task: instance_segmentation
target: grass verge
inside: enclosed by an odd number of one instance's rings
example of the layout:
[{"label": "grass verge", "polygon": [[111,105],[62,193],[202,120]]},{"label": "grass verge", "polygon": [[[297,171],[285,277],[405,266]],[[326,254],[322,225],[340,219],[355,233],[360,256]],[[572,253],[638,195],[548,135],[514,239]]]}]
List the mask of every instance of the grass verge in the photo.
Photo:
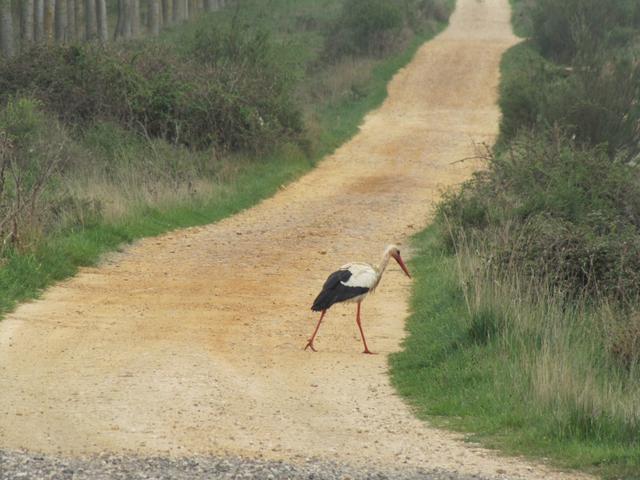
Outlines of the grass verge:
[{"label": "grass verge", "polygon": [[[469,439],[490,448],[496,448],[508,453],[548,459],[557,467],[584,470],[605,478],[640,479],[640,442],[633,438],[633,430],[626,432],[612,415],[590,424],[590,417],[564,419],[563,390],[557,387],[550,392],[550,405],[545,405],[535,385],[554,385],[550,379],[540,382],[537,373],[554,373],[550,365],[540,365],[528,355],[529,348],[514,341],[523,338],[500,328],[495,308],[470,309],[458,275],[459,261],[442,242],[443,235],[435,224],[413,238],[415,255],[411,262],[411,270],[414,275],[414,289],[412,297],[412,313],[407,324],[409,334],[403,345],[403,351],[392,356],[390,362],[392,380],[396,388],[410,403],[419,417],[441,427],[470,433]],[[518,303],[518,315],[530,316],[540,322],[546,319],[556,320],[566,312],[553,312],[549,305]],[[549,341],[537,333],[532,340],[534,344]],[[593,386],[585,382],[582,393],[588,397]],[[615,383],[613,378],[597,379],[593,382]],[[572,319],[583,322],[585,317],[579,314]],[[503,298],[492,305],[512,302]],[[548,352],[536,358],[549,360]],[[566,332],[576,333],[575,325]],[[565,377],[564,383],[577,380]],[[637,396],[636,390],[625,393]]]}]

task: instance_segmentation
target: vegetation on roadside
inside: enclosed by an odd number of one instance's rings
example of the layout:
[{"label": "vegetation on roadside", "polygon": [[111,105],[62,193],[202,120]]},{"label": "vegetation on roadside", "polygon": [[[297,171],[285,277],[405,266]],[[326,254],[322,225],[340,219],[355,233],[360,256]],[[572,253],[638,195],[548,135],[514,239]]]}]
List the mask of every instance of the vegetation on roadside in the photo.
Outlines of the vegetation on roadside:
[{"label": "vegetation on roadside", "polygon": [[467,246],[454,256],[442,239],[449,234],[436,224],[413,239],[414,255],[410,265],[415,285],[412,300],[413,313],[408,322],[408,335],[402,351],[391,358],[392,380],[399,392],[408,399],[418,415],[441,427],[468,432],[470,440],[512,454],[549,459],[557,466],[587,470],[605,478],[638,479],[638,443],[640,382],[637,367],[621,368],[605,346],[607,339],[619,333],[618,312],[612,305],[602,304],[595,308],[587,303],[565,303],[545,283],[529,284],[505,275],[501,281],[484,269],[485,252],[469,251]]},{"label": "vegetation on roadside", "polygon": [[131,240],[185,226],[208,223],[246,207],[276,191],[278,187],[311,167],[315,161],[354,134],[364,114],[384,100],[388,79],[412,57],[418,45],[438,31],[454,3],[449,0],[406,0],[441,11],[439,19],[426,14],[419,19],[407,17],[404,3],[393,4],[403,20],[399,33],[386,37],[380,51],[351,52],[332,57],[331,35],[350,27],[344,19],[351,14],[346,0],[243,0],[235,6],[163,32],[159,37],[110,45],[37,45],[0,65],[0,313],[13,308],[15,302],[34,297],[44,287],[75,272],[78,266],[95,263],[101,254]]},{"label": "vegetation on roadside", "polygon": [[640,4],[629,0],[514,0],[514,24],[531,38],[507,52],[503,59],[500,104],[503,114],[499,141],[487,157],[487,166],[457,191],[448,192],[439,207],[435,227],[415,239],[419,253],[412,266],[418,273],[406,350],[391,360],[395,383],[422,414],[452,427],[474,432],[487,444],[512,452],[549,457],[564,466],[587,469],[611,478],[639,478],[640,466],[640,211]]}]

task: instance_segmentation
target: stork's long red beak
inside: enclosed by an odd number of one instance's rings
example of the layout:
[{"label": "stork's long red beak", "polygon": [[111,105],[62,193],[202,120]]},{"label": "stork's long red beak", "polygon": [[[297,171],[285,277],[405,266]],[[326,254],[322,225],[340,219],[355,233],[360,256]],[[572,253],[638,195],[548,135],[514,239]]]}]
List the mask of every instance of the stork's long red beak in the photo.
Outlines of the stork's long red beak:
[{"label": "stork's long red beak", "polygon": [[397,262],[404,272],[410,279],[411,277],[411,276],[409,272],[400,255],[393,255],[393,257]]}]

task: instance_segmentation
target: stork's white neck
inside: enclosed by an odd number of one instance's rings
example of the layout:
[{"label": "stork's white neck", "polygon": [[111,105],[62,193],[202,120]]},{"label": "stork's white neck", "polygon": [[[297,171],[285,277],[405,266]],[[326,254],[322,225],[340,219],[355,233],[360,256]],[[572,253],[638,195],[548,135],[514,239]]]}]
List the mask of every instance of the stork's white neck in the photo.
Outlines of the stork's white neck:
[{"label": "stork's white neck", "polygon": [[387,267],[387,266],[390,259],[390,250],[391,249],[387,248],[384,253],[382,257],[381,261],[378,267],[377,266],[378,276],[378,282]]}]

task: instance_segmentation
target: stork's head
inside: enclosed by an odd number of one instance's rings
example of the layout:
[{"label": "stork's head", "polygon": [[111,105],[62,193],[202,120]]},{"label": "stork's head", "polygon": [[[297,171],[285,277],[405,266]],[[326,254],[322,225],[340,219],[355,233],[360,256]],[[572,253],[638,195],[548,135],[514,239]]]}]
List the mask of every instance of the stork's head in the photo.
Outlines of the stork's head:
[{"label": "stork's head", "polygon": [[410,278],[412,278],[406,266],[401,257],[399,248],[395,245],[389,245],[386,250],[391,257],[394,258],[406,275]]}]

